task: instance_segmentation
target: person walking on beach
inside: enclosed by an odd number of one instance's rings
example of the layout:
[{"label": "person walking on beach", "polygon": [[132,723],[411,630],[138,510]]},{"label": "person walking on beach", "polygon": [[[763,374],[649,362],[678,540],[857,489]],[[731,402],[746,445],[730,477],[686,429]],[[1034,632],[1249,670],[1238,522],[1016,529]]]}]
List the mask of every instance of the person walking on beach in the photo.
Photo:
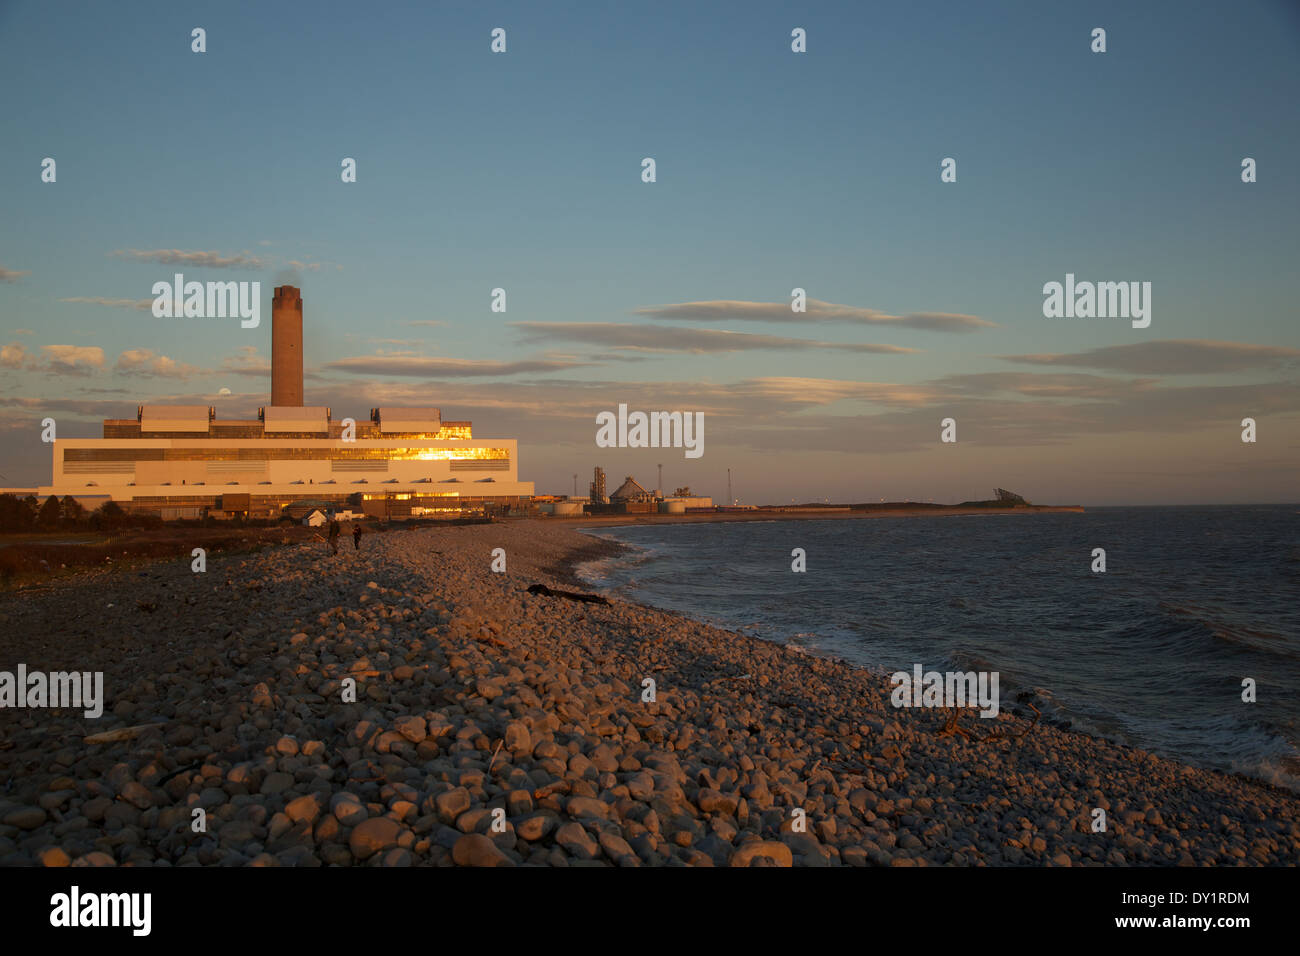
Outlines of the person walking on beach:
[{"label": "person walking on beach", "polygon": [[363,531],[359,524],[354,524],[352,534],[354,542],[354,550],[359,550],[359,544]]},{"label": "person walking on beach", "polygon": [[328,530],[328,538],[333,555],[337,556],[339,539],[341,532],[341,528],[337,519],[331,519]]}]

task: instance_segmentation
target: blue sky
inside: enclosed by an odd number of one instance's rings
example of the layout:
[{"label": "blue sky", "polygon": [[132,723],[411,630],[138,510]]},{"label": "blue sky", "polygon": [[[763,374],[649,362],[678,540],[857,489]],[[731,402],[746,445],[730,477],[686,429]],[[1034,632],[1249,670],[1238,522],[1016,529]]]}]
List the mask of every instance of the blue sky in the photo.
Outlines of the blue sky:
[{"label": "blue sky", "polygon": [[[1300,484],[1300,336],[1295,291],[1300,20],[1296,3],[1277,3],[862,3],[50,4],[0,2],[0,78],[11,95],[0,119],[0,421],[3,485],[48,481],[49,453],[39,442],[39,419],[53,414],[63,435],[97,435],[100,418],[133,415],[138,400],[215,404],[222,416],[245,417],[267,402],[270,287],[288,281],[304,289],[308,400],[360,417],[374,404],[440,405],[446,418],[474,420],[477,435],[520,438],[521,477],[562,492],[596,463],[649,484],[660,460],[668,482],[723,497],[728,466],[744,500],[981,497],[996,483],[1048,502],[1292,501]],[[216,319],[155,319],[148,311],[95,301],[139,301],[175,272],[163,252],[193,254],[186,279],[262,281],[263,327]],[[705,456],[596,449],[594,415],[617,406],[706,410]],[[1082,280],[1152,282],[1150,328],[1114,319],[1044,319],[1041,287],[1070,273]],[[787,303],[795,286],[857,318],[777,320],[747,303]],[[958,332],[877,318],[932,313],[979,318]],[[721,304],[682,319],[638,310],[702,301]],[[939,419],[957,418],[958,444],[939,445]],[[1239,420],[1258,419],[1260,442],[1242,445]],[[1259,161],[1258,183],[1240,182],[1243,156]],[[790,52],[791,28],[807,29],[808,53]],[[357,159],[358,182],[340,182],[341,158]],[[957,159],[957,183],[939,182],[942,158]],[[507,289],[508,312],[488,310],[493,287]],[[507,30],[507,53],[488,51],[493,27]],[[207,53],[190,52],[190,30],[207,29]],[[57,159],[58,182],[39,181],[43,157]],[[1107,29],[1107,53],[1090,52],[1092,28]],[[640,182],[644,156],[656,158],[658,182]]]}]

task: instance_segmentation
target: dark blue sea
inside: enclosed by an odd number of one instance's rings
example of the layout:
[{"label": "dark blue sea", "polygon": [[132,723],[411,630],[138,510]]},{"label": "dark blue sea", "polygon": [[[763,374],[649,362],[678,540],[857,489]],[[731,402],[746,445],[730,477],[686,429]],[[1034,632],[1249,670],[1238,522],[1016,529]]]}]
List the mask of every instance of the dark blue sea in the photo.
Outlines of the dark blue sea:
[{"label": "dark blue sea", "polygon": [[[632,545],[632,553],[583,566],[579,574],[596,589],[877,670],[998,670],[1003,710],[1015,708],[1018,695],[1032,701],[1050,722],[1202,766],[1235,771],[1300,790],[1300,505],[1100,508],[1078,513],[644,525],[601,529],[594,533]],[[791,572],[793,548],[807,551],[807,572]],[[1105,548],[1107,571],[1091,572],[1093,548]],[[1257,703],[1242,702],[1242,680],[1256,682]]]}]

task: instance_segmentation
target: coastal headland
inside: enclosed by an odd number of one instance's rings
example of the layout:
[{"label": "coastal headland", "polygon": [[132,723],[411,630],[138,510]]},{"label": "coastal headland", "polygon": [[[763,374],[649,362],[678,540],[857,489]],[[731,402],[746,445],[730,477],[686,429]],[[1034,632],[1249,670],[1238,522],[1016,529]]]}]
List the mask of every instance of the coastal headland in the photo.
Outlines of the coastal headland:
[{"label": "coastal headland", "polygon": [[[68,709],[0,708],[0,865],[695,865],[926,866],[937,865],[1286,865],[1300,857],[1300,797],[1242,776],[1201,769],[1003,712],[987,720],[969,713],[954,726],[941,710],[893,708],[887,677],[614,598],[602,605],[527,591],[535,583],[571,590],[574,562],[618,554],[619,546],[549,519],[374,534],[333,558],[324,542],[291,543],[252,554],[212,556],[201,574],[185,559],[71,576],[0,596],[0,670],[103,672],[105,711],[97,720]],[[505,554],[506,571],[491,571],[495,549]]]}]

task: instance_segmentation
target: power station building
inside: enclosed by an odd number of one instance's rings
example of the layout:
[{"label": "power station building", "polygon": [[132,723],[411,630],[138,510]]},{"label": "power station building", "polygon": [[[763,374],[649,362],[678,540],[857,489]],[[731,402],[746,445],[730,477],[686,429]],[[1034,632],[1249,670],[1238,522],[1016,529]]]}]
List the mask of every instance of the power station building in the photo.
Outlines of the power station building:
[{"label": "power station building", "polygon": [[474,439],[470,421],[443,421],[439,408],[385,407],[371,409],[369,420],[335,419],[330,407],[303,405],[303,305],[298,287],[275,287],[272,309],[271,403],[260,409],[256,420],[221,420],[209,406],[139,405],[134,418],[104,420],[101,439],[59,439],[54,442],[52,486],[35,489],[38,497],[71,495],[89,506],[110,498],[128,510],[157,512],[164,517],[278,517],[285,508],[303,500],[389,517],[475,510],[488,506],[517,507],[533,498],[533,483],[518,480],[517,442],[512,439]]}]

